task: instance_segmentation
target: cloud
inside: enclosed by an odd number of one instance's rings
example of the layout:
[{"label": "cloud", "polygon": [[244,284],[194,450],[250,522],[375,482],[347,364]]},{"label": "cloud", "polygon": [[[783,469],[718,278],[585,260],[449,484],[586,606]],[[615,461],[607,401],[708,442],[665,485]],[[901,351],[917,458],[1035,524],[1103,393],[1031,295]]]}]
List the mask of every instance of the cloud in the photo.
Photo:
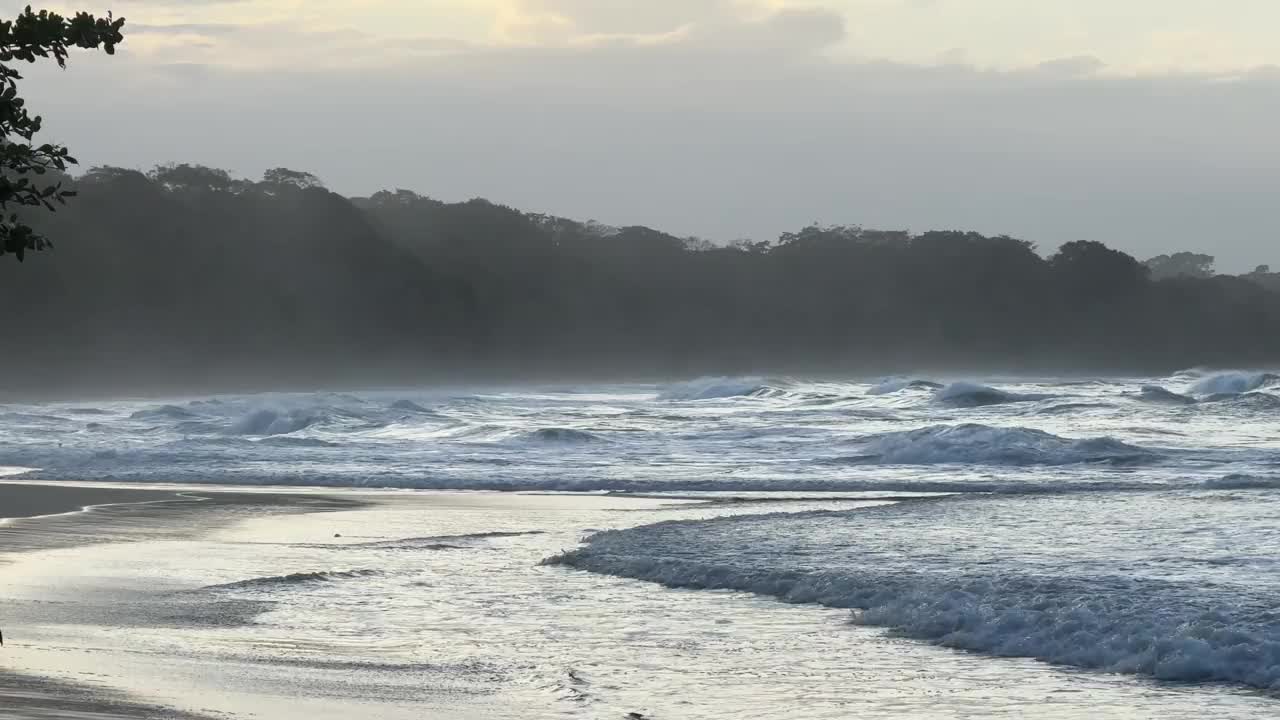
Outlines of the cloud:
[{"label": "cloud", "polygon": [[1076,77],[1096,74],[1105,68],[1106,64],[1098,58],[1091,56],[1077,56],[1046,61],[1038,64],[1035,69],[1041,73],[1062,77]]},{"label": "cloud", "polygon": [[779,8],[748,0],[685,0],[681,2],[637,2],[633,0],[515,0],[499,14],[496,36],[508,43],[522,45],[573,45],[617,43],[696,45],[710,49],[749,49],[762,50],[823,48],[845,39],[844,18],[840,13],[819,7]]},{"label": "cloud", "polygon": [[132,36],[140,34],[155,35],[224,35],[233,34],[245,30],[246,26],[240,24],[226,23],[178,23],[154,25],[133,23],[128,25],[128,35]]},{"label": "cloud", "polygon": [[[396,69],[407,63],[447,54],[467,54],[468,60],[482,65],[508,57],[510,52],[546,51],[541,57],[554,61],[558,50],[572,51],[607,45],[619,49],[659,46],[668,51],[665,57],[648,53],[645,57],[660,64],[690,53],[701,55],[799,56],[831,47],[846,37],[843,16],[819,8],[769,10],[723,0],[694,0],[686,5],[656,3],[621,24],[616,14],[585,0],[520,0],[515,8],[522,14],[504,29],[503,43],[488,46],[442,37],[394,35],[293,20],[267,20],[252,22],[179,22],[130,25],[124,52],[164,65],[187,63],[231,68],[287,71],[298,66],[333,70],[349,67]],[[575,61],[586,57],[572,52],[561,57]],[[566,66],[562,71],[572,76],[578,70]],[[606,32],[625,27],[629,32]]]},{"label": "cloud", "polygon": [[538,9],[563,13],[594,40],[549,44],[485,44],[342,30],[304,23],[180,25],[137,33],[122,56],[77,55],[66,73],[35,66],[22,86],[54,139],[66,141],[85,162],[144,167],[169,160],[207,163],[251,176],[281,165],[315,172],[340,191],[363,194],[384,187],[409,187],[450,200],[482,195],[521,207],[622,224],[639,223],[718,239],[767,238],[814,220],[921,230],[940,227],[1012,233],[1051,246],[1083,237],[1104,241],[1145,257],[1172,250],[1214,248],[1222,267],[1248,269],[1263,261],[1280,266],[1273,240],[1280,232],[1272,191],[1280,182],[1280,151],[1270,119],[1280,114],[1280,71],[1120,76],[1089,57],[1070,57],[1008,71],[983,70],[963,60],[942,67],[850,58],[839,50],[847,29],[841,15],[827,11],[704,4],[700,20],[656,15],[643,26],[657,35],[613,35],[570,3]]},{"label": "cloud", "polygon": [[784,9],[761,17],[751,18],[731,18],[694,26],[685,40],[688,44],[714,50],[751,52],[770,51],[818,50],[837,44],[845,38],[845,20],[839,13],[820,9]]},{"label": "cloud", "polygon": [[387,37],[351,29],[322,29],[275,21],[256,23],[178,23],[134,26],[129,28],[122,54],[142,61],[143,67],[194,64],[206,67],[245,71],[287,71],[301,67],[316,71],[346,69],[383,69],[445,53],[461,52],[470,47],[468,43],[446,38],[405,36]]},{"label": "cloud", "polygon": [[509,13],[535,20],[549,20],[566,27],[575,34],[594,35],[659,35],[669,33],[691,24],[739,18],[744,10],[741,3],[724,0],[683,0],[677,3],[629,0],[516,0],[509,5]]}]

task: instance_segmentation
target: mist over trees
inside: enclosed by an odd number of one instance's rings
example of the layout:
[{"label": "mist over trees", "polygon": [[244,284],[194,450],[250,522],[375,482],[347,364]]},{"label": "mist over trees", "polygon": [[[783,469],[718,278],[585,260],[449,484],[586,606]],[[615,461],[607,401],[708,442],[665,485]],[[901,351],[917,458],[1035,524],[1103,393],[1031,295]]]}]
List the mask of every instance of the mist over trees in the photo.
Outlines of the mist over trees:
[{"label": "mist over trees", "polygon": [[56,251],[0,265],[0,294],[7,306],[5,392],[160,391],[501,379],[672,376],[715,373],[882,373],[929,370],[1161,372],[1198,364],[1249,365],[1280,360],[1280,287],[1268,269],[1238,277],[1211,275],[1212,257],[1183,253],[1143,262],[1096,242],[1070,242],[1045,258],[1023,239],[956,231],[909,232],[845,226],[810,226],[769,241],[720,246],[643,227],[616,227],[524,212],[483,200],[449,204],[402,190],[349,200],[329,191],[311,174],[278,168],[251,182],[213,168],[181,164],[149,172],[99,167],[70,182],[81,198],[59,213],[27,213],[31,226],[59,241]]}]

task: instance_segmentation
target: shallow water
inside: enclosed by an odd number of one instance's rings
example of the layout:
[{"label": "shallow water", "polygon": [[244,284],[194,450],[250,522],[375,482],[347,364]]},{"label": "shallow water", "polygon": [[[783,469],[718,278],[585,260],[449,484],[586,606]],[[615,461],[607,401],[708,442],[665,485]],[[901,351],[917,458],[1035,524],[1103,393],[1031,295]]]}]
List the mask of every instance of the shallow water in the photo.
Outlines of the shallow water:
[{"label": "shallow water", "polygon": [[[1280,424],[1268,374],[1188,373],[1169,378],[956,382],[822,383],[757,379],[710,379],[676,385],[542,388],[519,392],[408,392],[252,396],[7,408],[0,464],[31,467],[35,477],[255,485],[276,483],[360,487],[636,490],[652,497],[333,491],[372,505],[304,516],[240,505],[197,532],[137,533],[126,541],[27,552],[0,569],[18,660],[26,670],[95,681],[191,710],[290,717],[610,717],[641,711],[653,717],[1023,717],[1271,717],[1280,675],[1280,502]],[[895,504],[852,502],[870,497],[896,497]],[[909,491],[955,493],[911,500]]]}]

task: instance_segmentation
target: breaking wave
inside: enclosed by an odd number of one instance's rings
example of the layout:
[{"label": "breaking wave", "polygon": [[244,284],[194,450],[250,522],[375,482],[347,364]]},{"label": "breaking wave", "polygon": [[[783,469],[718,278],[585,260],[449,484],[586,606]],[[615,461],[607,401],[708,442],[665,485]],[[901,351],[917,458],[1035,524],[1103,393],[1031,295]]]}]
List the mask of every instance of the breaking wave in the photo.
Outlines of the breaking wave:
[{"label": "breaking wave", "polygon": [[[1137,383],[1048,381],[999,387],[960,382],[931,392],[932,382],[908,376],[887,379],[877,390],[902,389],[898,394],[870,395],[866,384],[743,376],[661,385],[602,385],[491,392],[397,389],[356,394],[320,392],[231,395],[192,401],[96,402],[92,418],[71,412],[68,406],[5,406],[0,466],[30,468],[25,477],[36,480],[577,492],[819,491],[1042,492],[1055,483],[1065,490],[1179,484],[1198,487],[1208,472],[1266,475],[1280,453],[1265,442],[1276,396],[1257,391],[1201,399],[1194,412],[1174,413],[1132,403]],[[1251,438],[1230,448],[1206,446],[1233,418],[1248,419]],[[991,467],[1028,469],[992,477]],[[1192,403],[1189,396],[1174,396],[1173,402]]]},{"label": "breaking wave", "polygon": [[431,413],[432,411],[413,401],[406,399],[401,399],[392,403],[390,407],[394,410],[399,410],[417,413]]},{"label": "breaking wave", "polygon": [[[675,588],[752,592],[792,603],[809,603],[851,610],[853,623],[889,628],[900,635],[938,645],[996,656],[1023,657],[1088,669],[1184,682],[1227,682],[1268,690],[1280,690],[1280,601],[1267,584],[1249,586],[1229,579],[1253,577],[1258,569],[1231,556],[1170,558],[1178,567],[1210,567],[1223,581],[1173,580],[1159,557],[1134,572],[1128,554],[1135,545],[1163,549],[1203,507],[1188,503],[1188,514],[1176,514],[1166,536],[1154,530],[1133,535],[1164,515],[1159,505],[1148,518],[1139,502],[1117,498],[1100,512],[1074,498],[1051,508],[1013,499],[942,499],[871,510],[742,516],[699,521],[673,521],[592,535],[581,548],[547,559],[543,563],[657,583]],[[1042,539],[1027,535],[1026,525],[1044,512],[1070,512],[1084,527]],[[1128,515],[1138,519],[1108,537],[1108,527]],[[970,518],[968,510],[996,506],[999,511]]]},{"label": "breaking wave", "polygon": [[260,409],[249,413],[241,418],[232,425],[229,431],[234,434],[256,436],[264,436],[288,434],[304,429],[316,423],[319,418],[307,411],[286,412],[267,409]]},{"label": "breaking wave", "polygon": [[1194,405],[1197,401],[1195,398],[1170,391],[1162,387],[1155,385],[1142,386],[1138,398],[1144,402],[1173,405]]},{"label": "breaking wave", "polygon": [[769,395],[782,390],[763,379],[749,377],[743,378],[710,377],[669,385],[659,394],[659,399],[670,401],[692,401],[742,397],[757,397]]},{"label": "breaking wave", "polygon": [[599,442],[603,440],[600,436],[584,431],[568,428],[543,428],[524,434],[523,438],[530,441],[552,443],[588,443]]},{"label": "breaking wave", "polygon": [[1068,414],[1083,410],[1102,409],[1114,408],[1114,404],[1108,403],[1067,402],[1034,409],[1034,414],[1047,415],[1055,415]]},{"label": "breaking wave", "polygon": [[939,425],[908,431],[886,433],[864,439],[860,444],[859,454],[841,459],[849,463],[910,465],[955,464],[1009,465],[1016,466],[1091,463],[1129,464],[1153,462],[1161,459],[1159,453],[1106,437],[1078,440],[1064,438],[1039,430],[1018,427],[1005,428],[976,424]]},{"label": "breaking wave", "polygon": [[1280,408],[1280,397],[1269,393],[1259,392],[1248,392],[1240,394],[1224,393],[1211,395],[1203,399],[1203,403],[1219,403],[1228,404],[1238,408],[1257,410],[1272,410]]},{"label": "breaking wave", "polygon": [[934,397],[937,402],[955,407],[977,407],[1009,403],[1038,401],[1056,397],[1048,394],[1021,394],[1004,391],[984,385],[966,382],[957,382],[946,386],[938,390]]},{"label": "breaking wave", "polygon": [[145,409],[134,412],[128,417],[135,420],[190,420],[198,417],[196,414],[178,406],[170,405],[163,405],[158,407]]},{"label": "breaking wave", "polygon": [[1253,391],[1276,382],[1280,377],[1274,374],[1262,372],[1242,372],[1235,371],[1218,373],[1201,378],[1190,387],[1189,394],[1198,395],[1239,394]]},{"label": "breaking wave", "polygon": [[[668,558],[632,558],[604,555],[590,548],[551,559],[548,563],[657,583],[674,588],[742,591],[772,596],[790,603],[811,603],[854,610],[854,623],[889,628],[904,636],[946,647],[1004,657],[1023,657],[1106,672],[1143,675],[1168,682],[1230,682],[1268,690],[1280,689],[1280,627],[1274,622],[1275,609],[1236,605],[1225,598],[1221,606],[1200,607],[1190,591],[1173,584],[1151,582],[1127,588],[1135,596],[1114,593],[1121,578],[1069,579],[1038,576],[963,576],[937,579],[922,575],[745,570]],[[1153,608],[1152,598],[1168,604]]]},{"label": "breaking wave", "polygon": [[1244,474],[1231,474],[1221,478],[1212,478],[1204,481],[1203,486],[1210,489],[1238,490],[1261,489],[1280,489],[1280,477],[1263,477]]},{"label": "breaking wave", "polygon": [[942,384],[927,380],[897,377],[886,379],[867,390],[865,394],[873,396],[896,393],[908,389],[928,389],[937,390],[943,388]]}]

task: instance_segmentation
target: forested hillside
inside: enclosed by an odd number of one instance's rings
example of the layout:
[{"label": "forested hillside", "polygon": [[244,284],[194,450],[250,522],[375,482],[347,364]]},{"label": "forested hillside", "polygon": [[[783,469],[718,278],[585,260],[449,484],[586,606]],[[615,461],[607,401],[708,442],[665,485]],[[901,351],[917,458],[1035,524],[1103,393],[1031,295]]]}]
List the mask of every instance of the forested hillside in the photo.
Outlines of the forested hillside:
[{"label": "forested hillside", "polygon": [[7,308],[5,389],[8,393],[242,388],[334,384],[389,384],[436,380],[667,376],[709,373],[883,373],[915,369],[1013,371],[1118,370],[1158,372],[1196,364],[1252,365],[1280,361],[1280,296],[1268,268],[1240,277],[1213,275],[1211,257],[1185,253],[1140,261],[1094,242],[1071,242],[1045,257],[1025,240],[949,230],[914,234],[839,226],[805,228],[770,241],[720,246],[643,227],[617,228],[528,213],[479,200],[450,205],[402,190],[346,200],[304,173],[276,169],[254,183],[208,168],[178,165],[147,172],[98,168],[75,180],[78,199],[57,213],[28,218],[56,243],[54,250],[0,265],[0,290]]}]

